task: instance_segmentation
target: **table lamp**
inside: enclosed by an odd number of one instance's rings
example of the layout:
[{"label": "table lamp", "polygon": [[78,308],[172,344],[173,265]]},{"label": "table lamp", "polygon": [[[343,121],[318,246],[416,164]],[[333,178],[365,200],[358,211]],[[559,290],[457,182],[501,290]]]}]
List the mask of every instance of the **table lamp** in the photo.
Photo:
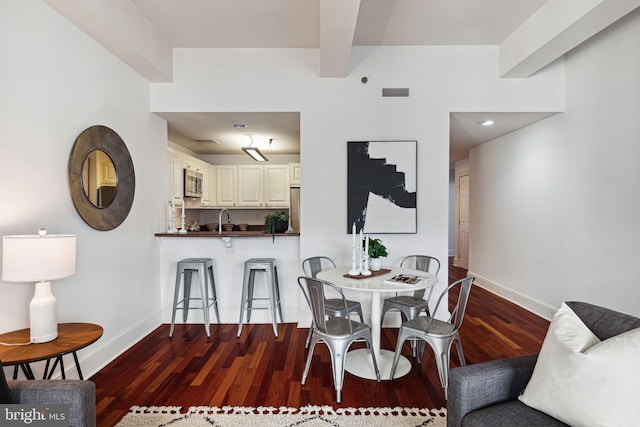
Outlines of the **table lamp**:
[{"label": "table lamp", "polygon": [[45,229],[40,229],[39,235],[25,235],[3,236],[3,245],[2,280],[9,282],[36,282],[34,296],[30,304],[30,338],[32,343],[41,343],[54,340],[57,336],[56,299],[51,290],[50,280],[55,280],[71,276],[76,273],[76,235],[47,235]]}]

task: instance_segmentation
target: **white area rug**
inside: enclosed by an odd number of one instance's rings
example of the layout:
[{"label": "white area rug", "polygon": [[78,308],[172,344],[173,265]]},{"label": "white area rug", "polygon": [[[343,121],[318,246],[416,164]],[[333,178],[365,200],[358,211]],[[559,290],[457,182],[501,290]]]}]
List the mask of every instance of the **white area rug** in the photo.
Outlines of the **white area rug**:
[{"label": "white area rug", "polygon": [[190,407],[184,414],[181,407],[155,407],[133,406],[130,411],[116,426],[121,427],[143,427],[154,426],[191,427],[206,426],[229,427],[270,426],[323,427],[385,427],[389,426],[400,427],[415,427],[419,426],[446,427],[446,409],[433,410],[416,408],[333,408],[329,406],[308,406],[300,408],[275,407]]}]

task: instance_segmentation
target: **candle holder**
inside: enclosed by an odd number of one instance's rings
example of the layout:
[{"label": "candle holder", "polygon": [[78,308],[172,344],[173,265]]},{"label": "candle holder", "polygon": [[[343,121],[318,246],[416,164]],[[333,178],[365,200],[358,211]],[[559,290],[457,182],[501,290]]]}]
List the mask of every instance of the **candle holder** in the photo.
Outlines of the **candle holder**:
[{"label": "candle holder", "polygon": [[350,269],[348,274],[351,275],[356,275],[360,274],[360,271],[356,266],[357,261],[358,257],[358,252],[357,248],[358,246],[355,241],[352,244],[352,264],[351,269]]},{"label": "candle holder", "polygon": [[176,228],[175,211],[175,207],[170,201],[169,203],[169,228],[167,232],[173,234],[177,233],[178,229]]},{"label": "candle holder", "polygon": [[186,218],[185,214],[182,214],[181,217],[181,224],[182,228],[177,232],[180,234],[186,234],[187,232],[186,227],[185,229],[185,224]]},{"label": "candle holder", "polygon": [[368,276],[372,274],[372,273],[369,269],[369,257],[368,255],[364,255],[363,258],[363,267],[360,272],[360,274],[364,276]]}]

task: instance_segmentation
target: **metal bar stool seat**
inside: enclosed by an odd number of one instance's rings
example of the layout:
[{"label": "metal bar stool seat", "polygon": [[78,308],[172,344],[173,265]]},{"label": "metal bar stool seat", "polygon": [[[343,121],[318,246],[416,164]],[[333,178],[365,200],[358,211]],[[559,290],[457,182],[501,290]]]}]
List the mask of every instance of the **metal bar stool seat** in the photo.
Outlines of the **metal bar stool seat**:
[{"label": "metal bar stool seat", "polygon": [[[214,274],[213,269],[213,260],[210,258],[189,258],[181,260],[177,264],[176,277],[172,317],[169,337],[172,337],[175,324],[176,310],[183,310],[183,322],[187,322],[189,310],[198,309],[202,309],[206,335],[210,337],[210,323],[209,308],[213,306],[218,323],[220,323]],[[191,290],[192,278],[194,273],[196,273],[200,287],[200,297],[191,297]],[[201,305],[194,307],[190,305],[190,300],[200,300]],[[181,284],[184,284],[183,295],[183,299],[178,302]]]},{"label": "metal bar stool seat", "polygon": [[[278,337],[277,320],[278,314],[281,322],[283,322],[276,259],[274,258],[251,258],[245,262],[239,322],[237,336],[240,337],[244,321],[245,312],[247,319],[247,324],[250,320],[252,310],[270,310],[275,338]],[[254,297],[254,292],[255,276],[256,272],[265,272],[267,285],[268,297],[258,298]],[[257,300],[269,300],[268,306],[264,307],[254,307],[252,302]]]}]

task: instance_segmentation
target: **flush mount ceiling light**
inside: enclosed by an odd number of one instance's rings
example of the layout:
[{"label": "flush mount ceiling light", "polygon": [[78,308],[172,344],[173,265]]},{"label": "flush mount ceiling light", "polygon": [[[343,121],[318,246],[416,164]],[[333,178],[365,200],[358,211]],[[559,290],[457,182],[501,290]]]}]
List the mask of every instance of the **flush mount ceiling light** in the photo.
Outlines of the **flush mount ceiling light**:
[{"label": "flush mount ceiling light", "polygon": [[256,161],[261,162],[265,162],[269,160],[262,154],[258,148],[254,147],[252,147],[253,143],[253,139],[251,134],[246,134],[251,140],[250,146],[246,147],[242,147],[242,150],[252,158]]},{"label": "flush mount ceiling light", "polygon": [[485,120],[477,122],[478,125],[483,126],[490,126],[494,124],[494,121],[492,120]]}]

